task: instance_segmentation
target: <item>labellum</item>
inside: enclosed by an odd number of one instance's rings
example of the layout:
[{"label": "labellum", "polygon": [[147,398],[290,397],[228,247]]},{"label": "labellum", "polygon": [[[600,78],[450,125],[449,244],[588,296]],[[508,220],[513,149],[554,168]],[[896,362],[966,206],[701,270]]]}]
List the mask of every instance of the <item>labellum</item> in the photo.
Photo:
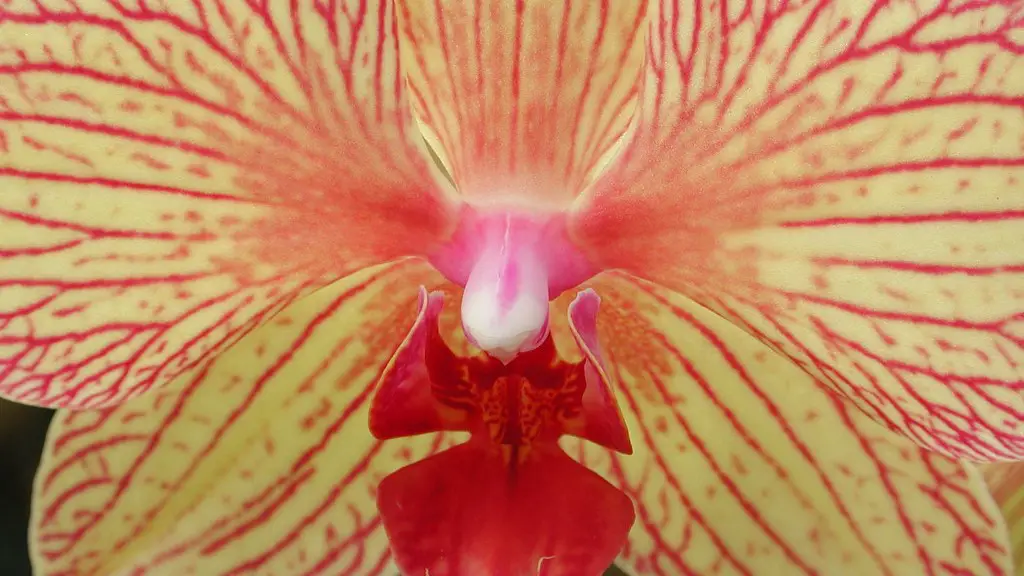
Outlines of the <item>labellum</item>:
[{"label": "labellum", "polygon": [[470,357],[458,357],[448,348],[437,327],[443,296],[421,289],[419,314],[405,341],[386,369],[370,413],[370,430],[380,439],[447,430],[470,432],[469,441],[399,470],[381,481],[377,503],[400,568],[407,574],[518,576],[524,574],[597,574],[611,563],[623,546],[634,518],[632,504],[626,495],[567,456],[556,443],[563,434],[572,434],[623,453],[633,452],[619,410],[607,387],[596,339],[597,296],[591,291],[580,293],[568,309],[575,342],[584,350],[585,361],[570,364],[560,360],[550,333],[537,346],[505,363],[485,353]]}]

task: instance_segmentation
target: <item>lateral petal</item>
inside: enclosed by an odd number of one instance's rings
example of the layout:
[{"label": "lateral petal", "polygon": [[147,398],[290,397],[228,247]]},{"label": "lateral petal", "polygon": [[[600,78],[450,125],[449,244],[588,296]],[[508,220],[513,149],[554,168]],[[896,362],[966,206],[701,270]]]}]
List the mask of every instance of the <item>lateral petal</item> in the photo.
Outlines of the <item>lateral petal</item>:
[{"label": "lateral petal", "polygon": [[380,326],[409,326],[415,313],[416,284],[436,285],[437,277],[420,266],[403,263],[364,271],[311,295],[254,332],[207,367],[182,376],[155,392],[103,410],[59,413],[51,429],[36,484],[31,540],[36,575],[185,574],[395,574],[374,502],[377,482],[391,470],[446,446],[446,439],[436,436],[380,443],[366,431],[370,397],[380,369],[405,332],[380,330]]},{"label": "lateral petal", "polygon": [[95,407],[116,403],[166,381],[227,346],[306,291],[365,266],[428,251],[449,230],[449,207],[411,119],[402,88],[391,2],[346,0],[329,5],[227,2],[124,3],[104,0],[82,3],[43,3],[17,0],[0,6],[0,331],[0,394],[20,401],[50,406]]},{"label": "lateral petal", "polygon": [[566,450],[630,495],[637,504],[637,524],[622,560],[633,573],[708,574],[872,574],[896,576],[907,574],[1010,574],[1011,559],[1005,526],[975,467],[929,451],[885,429],[748,334],[683,297],[623,275],[605,275],[592,286],[603,296],[600,335],[633,440],[634,455],[624,457],[585,444]]},{"label": "lateral petal", "polygon": [[727,1],[717,3],[663,2],[648,47],[650,58],[633,137],[616,166],[582,198],[571,227],[581,246],[601,268],[620,268],[678,290],[737,323],[795,361],[886,426],[946,455],[983,460],[1024,459],[1024,251],[1024,196],[1020,192],[1024,176],[1024,22],[1017,7],[1007,2],[820,1],[780,6]]}]

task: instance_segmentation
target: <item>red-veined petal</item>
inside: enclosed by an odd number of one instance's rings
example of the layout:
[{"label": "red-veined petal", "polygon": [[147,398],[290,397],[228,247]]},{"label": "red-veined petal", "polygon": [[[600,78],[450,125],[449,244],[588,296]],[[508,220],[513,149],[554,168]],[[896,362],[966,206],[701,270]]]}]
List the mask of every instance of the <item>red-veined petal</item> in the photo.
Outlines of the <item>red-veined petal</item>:
[{"label": "red-veined petal", "polygon": [[1010,533],[1010,539],[1016,573],[1024,573],[1024,463],[1007,463],[987,464],[982,466],[982,471],[994,498],[1002,511],[1006,523]]},{"label": "red-veined petal", "polygon": [[150,394],[102,410],[59,413],[51,429],[36,484],[31,540],[36,575],[105,576],[112,574],[281,574],[318,576],[324,574],[395,574],[374,502],[376,485],[387,472],[445,446],[441,436],[380,443],[365,429],[370,397],[381,368],[405,332],[380,327],[409,325],[415,312],[416,285],[434,283],[437,276],[408,261],[361,272],[315,293],[279,315],[204,368],[182,376]]},{"label": "red-veined petal", "polygon": [[929,451],[884,428],[813,381],[806,373],[724,319],[666,290],[622,276],[602,276],[593,285],[604,300],[599,324],[601,339],[633,441],[634,456],[620,456],[588,445],[568,450],[635,498],[638,519],[623,559],[636,574],[820,574],[868,574],[884,576],[959,574],[1009,574],[1009,548],[1002,520],[975,468]]},{"label": "red-veined petal", "polygon": [[433,166],[419,156],[423,146],[403,97],[392,8],[387,0],[346,0],[327,4],[212,2],[128,3],[109,1],[50,3],[16,0],[0,7],[0,394],[22,401],[53,406],[92,407],[113,404],[169,379],[235,340],[307,289],[365,266],[428,250],[448,229],[449,209],[433,179]]},{"label": "red-veined petal", "polygon": [[572,0],[564,2],[529,0],[490,2],[459,0],[402,0],[398,2],[404,65],[408,73],[414,107],[462,193],[476,199],[508,198],[564,207],[580,190],[591,171],[620,136],[635,108],[636,80],[641,71],[646,15],[646,0]]},{"label": "red-veined petal", "polygon": [[615,168],[585,196],[573,221],[576,238],[600,267],[619,267],[676,289],[741,325],[793,359],[878,420],[929,448],[954,456],[988,460],[1024,458],[1024,214],[1024,14],[1019,3],[950,1],[792,2],[765,4],[728,1],[714,2],[663,2],[649,44],[649,62],[633,139]]}]

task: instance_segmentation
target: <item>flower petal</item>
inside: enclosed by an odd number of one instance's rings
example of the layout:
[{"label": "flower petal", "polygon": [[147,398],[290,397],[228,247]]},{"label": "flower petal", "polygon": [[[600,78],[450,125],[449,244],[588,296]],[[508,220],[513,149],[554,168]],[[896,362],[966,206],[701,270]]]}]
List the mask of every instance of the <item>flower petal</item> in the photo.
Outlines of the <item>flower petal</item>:
[{"label": "flower petal", "polygon": [[882,576],[914,574],[1009,574],[1010,560],[1005,528],[975,468],[925,450],[885,429],[814,382],[810,376],[725,320],[678,295],[622,276],[605,275],[594,284],[604,303],[600,320],[601,338],[633,439],[634,455],[623,457],[588,446],[568,450],[632,496],[637,505],[638,523],[624,558],[636,573],[701,574],[876,574]]},{"label": "flower petal", "polygon": [[514,576],[524,574],[563,575],[597,575],[613,563],[635,518],[631,499],[594,473],[575,462],[554,445],[537,446],[526,461],[510,470],[500,450],[486,439],[478,438],[410,465],[383,479],[377,496],[381,517],[390,537],[398,566],[408,575],[430,574],[440,576]]},{"label": "flower petal", "polygon": [[0,394],[22,401],[53,406],[92,407],[112,404],[165,381],[230,343],[307,289],[367,265],[426,251],[449,230],[449,209],[433,177],[402,93],[390,2],[350,0],[323,6],[231,2],[125,3],[101,0],[83,3],[4,2],[0,10],[0,320]]},{"label": "flower petal", "polygon": [[206,368],[181,377],[151,394],[103,410],[59,413],[51,429],[36,484],[31,543],[37,575],[105,576],[111,574],[395,574],[374,503],[376,485],[385,473],[446,446],[442,436],[380,443],[366,431],[370,394],[382,366],[404,332],[381,330],[379,326],[407,326],[415,312],[415,285],[433,285],[437,276],[407,262],[363,272],[316,292],[252,333]]},{"label": "flower petal", "polygon": [[467,2],[463,0],[398,0],[404,64],[408,72],[414,106],[461,192],[467,196],[492,199],[504,196],[537,201],[546,204],[564,205],[579,192],[591,171],[620,136],[635,108],[636,82],[643,60],[643,39],[646,28],[646,1],[632,0],[571,1],[521,0],[514,2]]},{"label": "flower petal", "polygon": [[665,2],[649,46],[650,59],[633,140],[618,165],[584,197],[573,221],[573,233],[598,266],[622,268],[680,291],[747,328],[888,426],[945,455],[987,460],[1024,458],[1024,253],[1018,248],[1024,241],[1024,60],[1024,20],[1014,2],[845,2],[824,0],[783,6],[727,1],[716,3]]}]

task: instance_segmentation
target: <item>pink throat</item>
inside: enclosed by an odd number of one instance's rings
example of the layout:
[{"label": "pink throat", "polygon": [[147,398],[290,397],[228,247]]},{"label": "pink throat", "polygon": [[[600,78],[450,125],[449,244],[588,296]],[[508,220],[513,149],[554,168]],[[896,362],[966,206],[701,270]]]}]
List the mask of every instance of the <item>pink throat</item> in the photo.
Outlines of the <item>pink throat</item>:
[{"label": "pink throat", "polygon": [[563,292],[589,279],[596,271],[569,240],[564,213],[540,214],[511,210],[483,210],[466,205],[460,215],[460,224],[448,243],[430,257],[432,264],[451,281],[464,287],[462,307],[463,326],[470,341],[505,363],[519,354],[536,348],[548,334],[548,302]]}]

